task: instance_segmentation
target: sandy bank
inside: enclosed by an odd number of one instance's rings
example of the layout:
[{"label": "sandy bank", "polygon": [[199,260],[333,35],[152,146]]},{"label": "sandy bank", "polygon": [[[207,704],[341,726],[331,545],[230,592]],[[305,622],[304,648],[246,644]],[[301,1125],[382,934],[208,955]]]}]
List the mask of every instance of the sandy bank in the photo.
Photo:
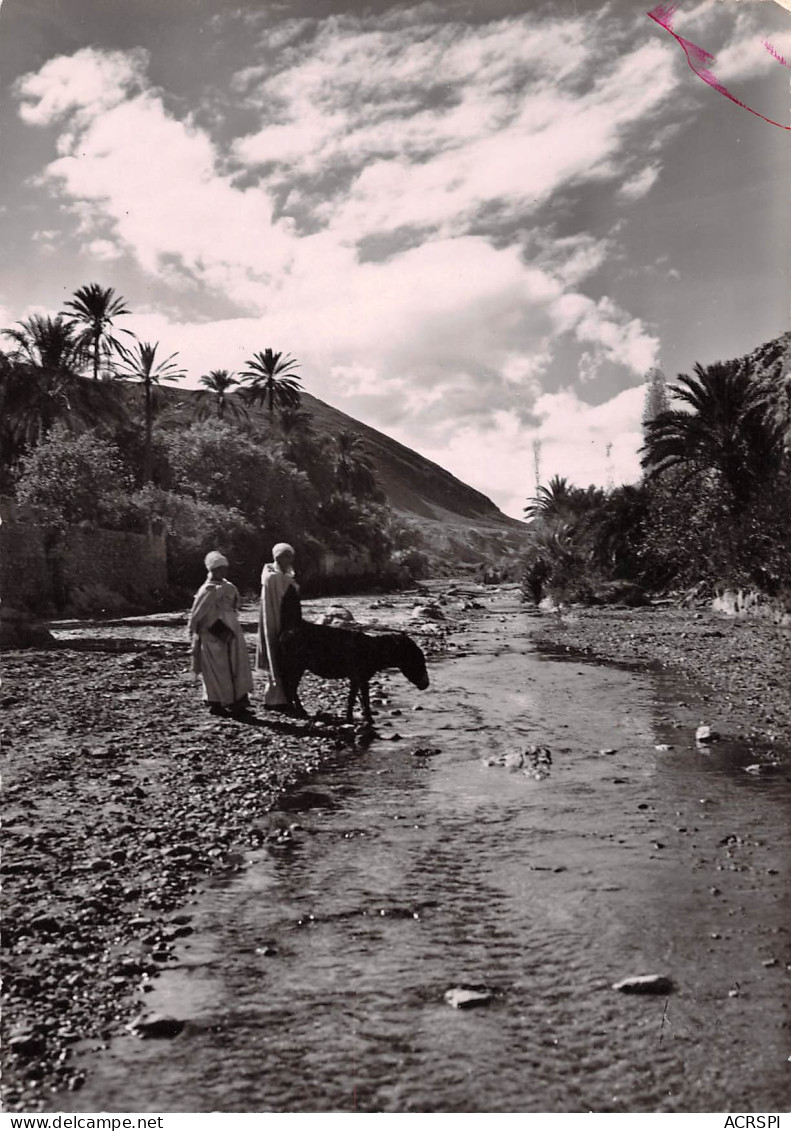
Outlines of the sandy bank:
[{"label": "sandy bank", "polygon": [[761,621],[731,618],[708,611],[650,607],[642,609],[572,609],[559,613],[537,614],[536,639],[545,648],[567,650],[610,661],[663,668],[689,688],[690,706],[699,702],[702,719],[734,737],[741,735],[762,741],[781,750],[791,748],[791,631]]}]

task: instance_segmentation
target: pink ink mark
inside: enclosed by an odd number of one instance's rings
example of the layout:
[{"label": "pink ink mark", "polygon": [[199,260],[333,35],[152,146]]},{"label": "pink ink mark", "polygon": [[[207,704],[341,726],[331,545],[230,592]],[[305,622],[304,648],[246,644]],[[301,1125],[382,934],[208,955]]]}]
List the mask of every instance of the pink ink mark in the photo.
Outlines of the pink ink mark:
[{"label": "pink ink mark", "polygon": [[[689,66],[700,79],[736,104],[768,123],[785,130],[791,130],[791,126],[782,124],[770,119],[742,102],[720,83],[709,68],[710,64],[714,62],[714,56],[708,51],[698,46],[674,32],[672,24],[678,4],[656,6],[646,14],[672,35],[683,49]],[[767,41],[763,44],[776,60],[787,66],[789,65],[785,59],[776,52]]]},{"label": "pink ink mark", "polygon": [[787,67],[791,67],[791,64],[777,51],[769,41],[765,40],[761,42],[764,47],[776,61]]}]

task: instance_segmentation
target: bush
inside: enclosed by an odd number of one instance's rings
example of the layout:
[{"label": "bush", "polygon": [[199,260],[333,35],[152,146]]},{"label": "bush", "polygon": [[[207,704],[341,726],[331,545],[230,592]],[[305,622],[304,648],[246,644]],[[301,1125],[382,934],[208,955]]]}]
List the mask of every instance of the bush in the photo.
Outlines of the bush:
[{"label": "bush", "polygon": [[15,493],[17,502],[48,508],[58,524],[71,525],[86,523],[111,529],[128,529],[134,522],[134,514],[130,504],[131,476],[114,444],[97,436],[92,430],[75,436],[61,426],[56,426],[44,441],[20,461]]},{"label": "bush", "polygon": [[240,511],[148,485],[133,496],[133,502],[139,513],[147,518],[158,517],[164,524],[168,539],[168,571],[171,582],[177,585],[195,586],[204,580],[206,573],[203,560],[208,550],[219,549],[228,557],[237,583],[249,588],[252,583],[252,563],[260,559],[260,537],[256,529]]},{"label": "bush", "polygon": [[315,519],[318,500],[315,490],[306,475],[289,462],[277,446],[267,450],[232,425],[214,419],[176,432],[160,434],[170,470],[168,486],[182,494],[188,494],[205,503],[230,508],[242,513],[250,521],[282,538],[285,531],[293,539]]}]

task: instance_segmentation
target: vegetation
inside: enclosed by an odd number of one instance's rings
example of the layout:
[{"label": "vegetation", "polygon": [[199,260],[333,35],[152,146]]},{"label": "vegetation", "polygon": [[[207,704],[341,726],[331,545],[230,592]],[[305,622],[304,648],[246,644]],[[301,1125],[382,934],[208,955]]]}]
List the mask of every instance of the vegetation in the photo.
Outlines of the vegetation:
[{"label": "vegetation", "polygon": [[284,409],[298,409],[300,402],[300,380],[293,374],[298,366],[297,360],[267,347],[245,363],[249,368],[242,373],[242,380],[247,383],[246,392],[251,403],[266,403],[271,418],[276,407]]},{"label": "vegetation", "polygon": [[247,418],[248,412],[238,396],[230,396],[231,389],[239,385],[238,380],[225,369],[216,369],[198,379],[204,387],[198,395],[195,410],[195,418],[201,421],[214,414],[218,420],[223,420],[226,415],[238,420]]},{"label": "vegetation", "polygon": [[132,508],[130,502],[132,478],[115,445],[91,430],[75,435],[60,423],[49,434],[46,439],[20,460],[16,491],[17,502],[44,509],[49,524],[58,525],[93,524],[107,528],[122,528],[130,524]]},{"label": "vegetation", "polygon": [[103,288],[95,283],[78,288],[71,299],[64,304],[65,309],[60,316],[71,319],[70,326],[77,331],[77,339],[81,346],[89,351],[92,360],[93,378],[98,381],[101,359],[110,365],[113,352],[120,344],[110,331],[114,319],[131,313],[121,296],[117,296],[113,288]]},{"label": "vegetation", "polygon": [[148,483],[152,477],[152,438],[154,413],[162,404],[160,381],[176,381],[184,375],[184,371],[178,369],[174,360],[175,353],[157,362],[157,351],[160,343],[137,342],[133,349],[118,345],[119,358],[118,377],[137,382],[142,386],[144,393],[144,417],[145,433],[143,467],[143,482]]},{"label": "vegetation", "polygon": [[2,332],[8,347],[0,352],[0,489],[38,512],[52,526],[79,524],[139,531],[156,519],[168,533],[169,573],[174,584],[192,586],[202,578],[205,550],[219,544],[233,558],[235,577],[254,585],[268,546],[285,536],[298,544],[302,570],[317,566],[325,550],[352,557],[370,572],[425,570],[420,536],[398,522],[385,503],[370,456],[359,437],[349,430],[332,437],[318,432],[312,416],[302,408],[297,359],[268,347],[254,354],[240,375],[219,368],[199,377],[201,389],[192,395],[164,388],[184,377],[175,352],[165,354],[158,343],[137,340],[131,330],[115,328],[115,321],[131,313],[123,296],[94,282],[79,288],[56,316],[35,315]]},{"label": "vegetation", "polygon": [[691,375],[682,374],[668,387],[658,369],[648,374],[642,460],[644,475],[640,483],[607,490],[575,487],[559,476],[540,488],[525,509],[532,535],[524,563],[523,590],[536,604],[547,593],[561,600],[603,601],[614,600],[638,601],[643,594],[701,585],[708,588],[750,586],[772,595],[791,589],[791,334],[787,334],[743,358],[704,366],[696,364]]}]

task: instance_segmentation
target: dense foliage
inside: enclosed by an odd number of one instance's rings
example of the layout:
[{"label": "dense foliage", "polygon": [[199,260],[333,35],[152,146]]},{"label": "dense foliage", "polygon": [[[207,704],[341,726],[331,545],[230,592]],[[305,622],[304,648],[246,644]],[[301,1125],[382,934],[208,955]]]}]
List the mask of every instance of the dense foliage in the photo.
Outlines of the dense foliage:
[{"label": "dense foliage", "polygon": [[532,535],[524,563],[523,584],[525,595],[536,603],[547,593],[560,600],[636,602],[643,594],[698,586],[704,588],[753,587],[772,595],[791,591],[791,333],[737,360],[695,366],[692,375],[682,374],[665,390],[660,370],[648,375],[642,458],[644,477],[640,483],[606,490],[590,487],[584,490],[557,476],[540,489],[525,509]]},{"label": "dense foliage", "polygon": [[351,557],[371,573],[425,569],[417,535],[395,520],[379,487],[374,466],[361,438],[351,432],[322,436],[302,406],[296,359],[269,347],[254,354],[239,377],[222,368],[200,377],[201,391],[191,394],[165,387],[184,376],[173,353],[165,353],[158,343],[141,342],[117,322],[131,313],[123,296],[91,283],[78,289],[56,317],[36,315],[3,332],[8,347],[0,353],[0,491],[37,508],[46,521],[58,525],[83,524],[138,531],[157,518],[168,532],[169,575],[175,584],[193,585],[202,578],[206,550],[220,546],[233,560],[234,577],[252,589],[272,543],[286,538],[297,545],[303,574],[317,567],[324,551]]}]

